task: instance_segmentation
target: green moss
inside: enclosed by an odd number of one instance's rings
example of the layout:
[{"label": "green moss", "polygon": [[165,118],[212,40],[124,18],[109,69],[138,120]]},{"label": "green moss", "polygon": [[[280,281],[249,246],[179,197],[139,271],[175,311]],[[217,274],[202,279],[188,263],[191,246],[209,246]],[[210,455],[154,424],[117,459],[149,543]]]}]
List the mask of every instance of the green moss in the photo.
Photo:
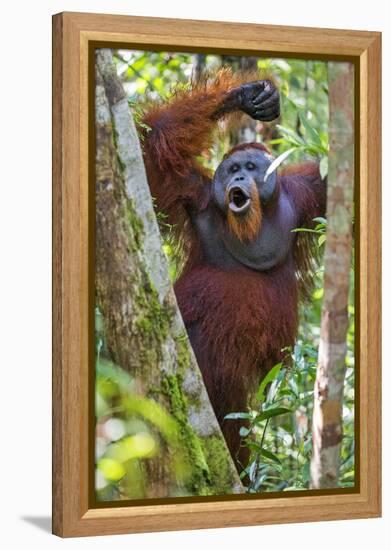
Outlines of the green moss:
[{"label": "green moss", "polygon": [[126,167],[125,163],[123,162],[119,153],[118,152],[119,149],[118,144],[119,136],[118,132],[115,127],[113,121],[112,141],[113,139],[114,150],[116,154],[116,158],[118,163],[119,168],[122,174],[124,174]]},{"label": "green moss", "polygon": [[139,316],[135,319],[134,324],[137,330],[142,334],[146,341],[150,341],[150,346],[145,346],[147,354],[157,350],[161,350],[162,345],[166,340],[169,335],[170,328],[175,311],[172,305],[165,303],[161,304],[157,293],[152,284],[148,275],[143,273],[141,281],[137,288],[137,292],[134,298],[140,312]]},{"label": "green moss", "polygon": [[166,376],[163,380],[162,387],[170,402],[172,413],[179,426],[180,440],[180,448],[186,451],[187,458],[191,468],[191,477],[187,483],[189,491],[194,494],[201,495],[208,495],[216,493],[211,486],[210,474],[209,469],[200,440],[189,423],[188,418],[188,404],[182,390],[182,380],[180,374]]},{"label": "green moss", "polygon": [[126,200],[126,207],[127,219],[130,226],[130,233],[131,231],[130,239],[130,243],[134,251],[137,251],[141,249],[144,235],[144,227],[143,222],[137,213],[135,208],[133,199],[126,196],[126,193],[124,193]]},{"label": "green moss", "polygon": [[186,333],[182,334],[177,336],[176,335],[175,340],[177,355],[178,372],[183,375],[190,366],[191,361],[190,356],[190,344]]},{"label": "green moss", "polygon": [[[183,377],[191,365],[191,357],[187,334],[185,333],[175,338],[178,370],[176,375],[165,377],[165,392],[169,398],[172,412],[180,427],[181,437],[181,447],[185,448],[191,465],[192,476],[189,485],[189,489],[196,494],[201,495],[223,494],[232,492],[232,483],[233,475],[230,457],[223,439],[217,435],[204,438],[198,437],[188,420],[189,408],[188,401],[182,390]],[[192,407],[200,404],[195,396],[192,400]]]},{"label": "green moss", "polygon": [[[134,299],[141,314],[134,320],[134,325],[137,331],[143,335],[150,343],[149,349],[160,349],[162,344],[166,339],[169,334],[171,322],[175,311],[173,305],[160,302],[158,293],[154,287],[147,272],[144,271],[140,273],[140,281],[136,282],[135,286],[137,289]],[[144,225],[142,220],[138,215],[135,208],[134,201],[130,198],[126,196],[126,212],[130,236],[129,243],[134,251],[141,251],[144,235]],[[147,356],[151,355],[148,350]]]},{"label": "green moss", "polygon": [[218,494],[232,493],[232,471],[230,466],[227,448],[223,440],[218,436],[211,436],[202,440],[203,452],[210,471],[210,476],[212,480],[215,491],[218,489]]}]

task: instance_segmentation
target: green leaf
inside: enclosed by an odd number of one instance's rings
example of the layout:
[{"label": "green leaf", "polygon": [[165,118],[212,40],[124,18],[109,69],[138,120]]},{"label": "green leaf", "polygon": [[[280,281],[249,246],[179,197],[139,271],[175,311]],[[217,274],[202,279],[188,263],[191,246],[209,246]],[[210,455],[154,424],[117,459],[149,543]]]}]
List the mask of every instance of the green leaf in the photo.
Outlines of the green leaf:
[{"label": "green leaf", "polygon": [[291,377],[289,380],[289,385],[292,391],[296,397],[298,396],[299,392],[298,386],[297,382],[294,377]]},{"label": "green leaf", "polygon": [[257,443],[253,441],[247,441],[246,444],[247,447],[251,450],[258,453],[261,451],[261,446]]},{"label": "green leaf", "polygon": [[251,465],[249,471],[249,477],[252,482],[255,480],[255,476],[257,471],[257,463],[255,460]]},{"label": "green leaf", "polygon": [[108,458],[102,458],[98,463],[98,468],[103,474],[107,480],[112,481],[117,481],[121,479],[126,473],[124,466],[117,460],[112,459]]},{"label": "green leaf", "polygon": [[291,232],[295,233],[298,232],[303,232],[319,234],[319,230],[312,229],[306,228],[296,228],[291,230]]},{"label": "green leaf", "polygon": [[106,379],[112,380],[119,384],[122,387],[128,388],[132,383],[132,378],[128,372],[108,360],[104,359],[100,357],[96,364],[96,372],[99,377]]},{"label": "green leaf", "polygon": [[288,413],[292,413],[291,409],[290,409],[283,407],[274,407],[266,410],[256,416],[255,421],[257,423],[261,422],[269,418],[282,415]]},{"label": "green leaf", "polygon": [[271,140],[268,142],[270,146],[271,145],[278,145],[282,143],[285,143],[285,139],[283,138],[278,138]]},{"label": "green leaf", "polygon": [[[268,477],[267,474],[262,474],[262,475],[258,477],[254,485],[254,489],[257,493],[260,487],[266,480],[266,479],[270,479],[271,476]],[[278,479],[279,481],[279,478],[275,478]]]},{"label": "green leaf", "polygon": [[291,148],[286,151],[277,157],[270,165],[266,171],[264,178],[264,182],[266,182],[268,178],[278,167],[290,154],[296,150],[296,148]]},{"label": "green leaf", "polygon": [[290,388],[283,388],[279,393],[279,395],[280,397],[291,396],[297,397],[294,393]]},{"label": "green leaf", "polygon": [[322,236],[321,234],[319,238],[318,239],[318,246],[320,247],[326,240],[326,236],[324,233]]},{"label": "green leaf", "polygon": [[295,132],[289,128],[279,125],[277,125],[278,130],[284,135],[286,136],[291,143],[296,145],[299,146],[304,146],[305,144],[304,140]]},{"label": "green leaf", "polygon": [[324,179],[328,174],[328,158],[327,156],[323,156],[320,162],[319,167],[320,174],[322,179]]},{"label": "green leaf", "polygon": [[299,110],[298,109],[298,113],[300,120],[301,123],[305,129],[306,132],[312,141],[314,143],[318,146],[322,146],[322,143],[318,133],[309,123],[305,116],[303,111]]},{"label": "green leaf", "polygon": [[327,225],[327,219],[323,217],[317,217],[312,219],[314,220],[312,221],[319,222],[320,224]]},{"label": "green leaf", "polygon": [[234,413],[230,413],[223,418],[225,419],[249,419],[253,416],[249,413],[235,412]]},{"label": "green leaf", "polygon": [[279,458],[273,453],[265,449],[261,449],[260,454],[261,452],[261,455],[267,458],[280,465],[281,465],[281,462]]},{"label": "green leaf", "polygon": [[320,223],[315,226],[315,231],[322,232],[326,231],[325,230],[325,225],[321,223]]},{"label": "green leaf", "polygon": [[155,439],[148,433],[138,433],[124,438],[112,445],[110,452],[110,457],[122,463],[126,462],[128,460],[136,458],[141,458],[154,456],[157,451],[157,445]]},{"label": "green leaf", "polygon": [[257,395],[257,399],[261,401],[265,400],[265,390],[267,385],[274,380],[275,380],[279,373],[282,367],[282,363],[278,363],[270,370],[262,381],[258,389]]}]

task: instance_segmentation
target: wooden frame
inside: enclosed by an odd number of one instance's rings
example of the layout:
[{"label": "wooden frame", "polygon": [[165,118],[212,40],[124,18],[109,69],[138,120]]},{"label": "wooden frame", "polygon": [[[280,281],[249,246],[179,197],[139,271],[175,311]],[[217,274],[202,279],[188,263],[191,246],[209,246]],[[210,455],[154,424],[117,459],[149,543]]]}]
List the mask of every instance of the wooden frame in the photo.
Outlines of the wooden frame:
[{"label": "wooden frame", "polygon": [[[378,517],[381,512],[381,452],[380,291],[380,261],[381,127],[380,123],[381,33],[163,19],[74,13],[62,13],[53,17],[53,296],[54,300],[53,377],[53,532],[60,536],[74,536],[217,527],[355,518]],[[88,177],[89,135],[88,104],[89,50],[91,44],[147,47],[152,46],[181,49],[202,48],[212,51],[259,52],[268,55],[277,53],[287,57],[324,57],[355,62],[358,88],[356,165],[360,196],[358,265],[360,277],[359,314],[357,326],[360,373],[358,390],[359,408],[359,488],[353,493],[319,495],[315,493],[269,498],[147,505],[130,507],[89,508],[88,485],[91,479],[88,469],[89,417],[88,404],[92,396],[88,381],[90,323],[88,313],[89,257],[88,239],[89,223]]]}]

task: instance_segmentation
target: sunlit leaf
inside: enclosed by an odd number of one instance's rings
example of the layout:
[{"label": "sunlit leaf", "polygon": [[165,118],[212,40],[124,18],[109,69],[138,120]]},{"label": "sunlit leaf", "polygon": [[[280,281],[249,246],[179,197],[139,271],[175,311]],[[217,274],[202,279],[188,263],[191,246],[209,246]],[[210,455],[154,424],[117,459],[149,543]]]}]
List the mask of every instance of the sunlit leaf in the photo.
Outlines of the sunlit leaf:
[{"label": "sunlit leaf", "polygon": [[262,381],[258,389],[257,396],[258,400],[263,401],[265,397],[265,390],[268,384],[274,380],[277,376],[283,366],[282,363],[278,363],[270,370]]},{"label": "sunlit leaf", "polygon": [[309,137],[316,145],[322,146],[322,144],[318,133],[307,120],[303,112],[304,111],[299,110],[298,113],[300,120],[300,121]]},{"label": "sunlit leaf", "polygon": [[109,458],[101,458],[98,463],[98,468],[103,474],[106,479],[110,481],[117,481],[121,479],[125,475],[126,471],[123,465],[117,460]]},{"label": "sunlit leaf", "polygon": [[326,236],[324,233],[322,236],[321,234],[319,238],[318,239],[318,246],[320,247],[326,240]]},{"label": "sunlit leaf", "polygon": [[263,448],[260,452],[262,456],[263,456],[271,460],[276,463],[281,465],[281,461],[280,460],[275,454],[268,450]]},{"label": "sunlit leaf", "polygon": [[256,416],[255,420],[257,423],[265,420],[269,418],[279,416],[288,413],[293,412],[289,409],[284,407],[273,407],[271,408],[266,410]]},{"label": "sunlit leaf", "polygon": [[249,413],[237,412],[232,412],[234,413],[230,413],[225,416],[224,419],[249,419],[253,416]]},{"label": "sunlit leaf", "polygon": [[130,459],[139,458],[148,458],[153,456],[157,450],[157,446],[154,438],[148,433],[140,433],[135,435],[126,437],[114,445],[112,445],[112,450],[110,451],[110,455],[121,462],[124,462]]},{"label": "sunlit leaf", "polygon": [[321,178],[324,179],[328,174],[328,156],[323,156],[319,164],[319,169]]},{"label": "sunlit leaf", "polygon": [[264,180],[264,182],[266,182],[268,178],[278,167],[291,153],[295,151],[295,148],[291,148],[280,155],[272,162],[268,168],[265,173]]},{"label": "sunlit leaf", "polygon": [[277,127],[282,134],[287,138],[294,144],[298,146],[304,146],[305,144],[304,140],[295,132],[289,128],[286,127],[281,125],[277,125]]}]

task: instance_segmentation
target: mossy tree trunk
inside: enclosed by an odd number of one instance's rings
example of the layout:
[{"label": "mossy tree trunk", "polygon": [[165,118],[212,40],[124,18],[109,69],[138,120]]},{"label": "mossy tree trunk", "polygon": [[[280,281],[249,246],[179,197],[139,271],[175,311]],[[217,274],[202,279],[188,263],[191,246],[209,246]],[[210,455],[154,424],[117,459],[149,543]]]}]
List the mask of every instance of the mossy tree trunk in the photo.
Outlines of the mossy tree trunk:
[{"label": "mossy tree trunk", "polygon": [[[174,442],[161,441],[159,457],[148,461],[148,485],[145,497],[163,497],[178,493],[200,495],[238,493],[243,489],[211,406],[179,312],[168,274],[168,268],[155,215],[144,168],[139,140],[123,87],[117,76],[110,49],[102,49],[97,52],[96,71],[96,298],[104,320],[106,341],[112,360],[134,377],[139,395],[153,400],[173,419],[179,434]],[[173,473],[172,463],[176,453],[181,453],[187,463],[181,475]]]},{"label": "mossy tree trunk", "polygon": [[354,173],[354,66],[348,63],[330,62],[328,66],[329,74],[329,96],[330,108],[329,135],[330,141],[327,210],[327,238],[325,252],[324,296],[322,311],[321,329],[314,403],[313,424],[313,455],[311,465],[311,484],[313,488],[326,488],[338,486],[340,459],[340,450],[343,433],[342,413],[344,384],[346,371],[346,362],[348,319],[348,304],[352,241],[352,228]]}]

